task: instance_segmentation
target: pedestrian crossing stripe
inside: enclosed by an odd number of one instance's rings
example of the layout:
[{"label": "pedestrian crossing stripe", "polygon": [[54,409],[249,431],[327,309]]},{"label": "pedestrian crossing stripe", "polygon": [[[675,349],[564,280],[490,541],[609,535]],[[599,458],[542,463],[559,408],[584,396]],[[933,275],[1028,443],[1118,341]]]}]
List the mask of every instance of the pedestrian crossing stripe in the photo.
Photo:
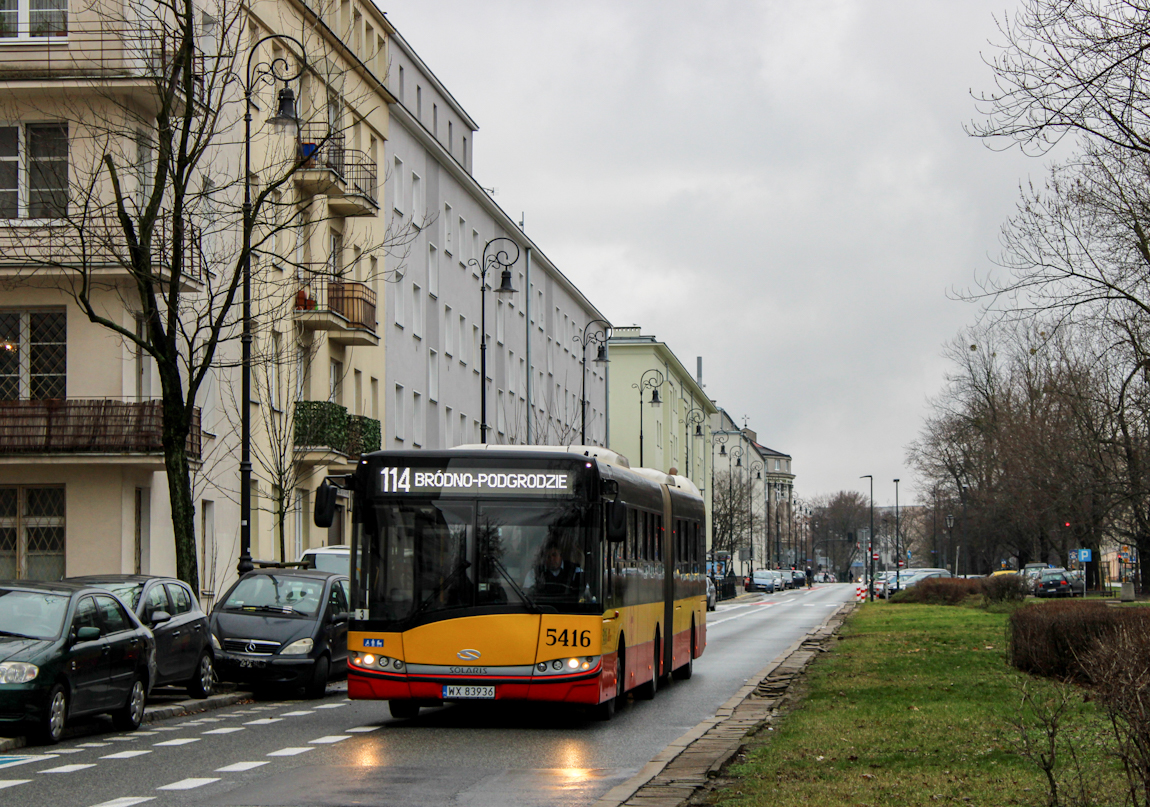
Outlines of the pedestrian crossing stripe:
[{"label": "pedestrian crossing stripe", "polygon": [[0,755],[0,769],[11,767],[27,763],[47,760],[56,759],[58,755]]}]

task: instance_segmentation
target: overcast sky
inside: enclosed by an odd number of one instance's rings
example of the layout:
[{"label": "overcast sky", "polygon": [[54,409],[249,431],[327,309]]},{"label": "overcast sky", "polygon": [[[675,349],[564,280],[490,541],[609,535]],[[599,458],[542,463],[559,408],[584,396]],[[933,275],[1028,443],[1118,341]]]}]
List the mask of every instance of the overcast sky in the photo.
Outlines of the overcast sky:
[{"label": "overcast sky", "polygon": [[947,373],[941,346],[977,317],[976,307],[947,297],[993,267],[1001,225],[1014,211],[1020,181],[1041,180],[1047,162],[993,149],[964,133],[963,125],[979,115],[969,91],[991,89],[993,76],[982,60],[996,37],[995,16],[1014,8],[1012,0],[829,0],[541,2],[537,0],[377,0],[393,23],[480,126],[474,149],[474,175],[510,214],[525,213],[528,233],[615,325],[637,324],[666,342],[690,370],[701,354],[707,393],[741,423],[744,415],[763,443],[793,456],[798,496],[808,497],[844,489],[867,491],[863,474],[874,474],[876,504],[893,503],[896,476],[902,503],[913,501],[920,491],[904,457]]}]

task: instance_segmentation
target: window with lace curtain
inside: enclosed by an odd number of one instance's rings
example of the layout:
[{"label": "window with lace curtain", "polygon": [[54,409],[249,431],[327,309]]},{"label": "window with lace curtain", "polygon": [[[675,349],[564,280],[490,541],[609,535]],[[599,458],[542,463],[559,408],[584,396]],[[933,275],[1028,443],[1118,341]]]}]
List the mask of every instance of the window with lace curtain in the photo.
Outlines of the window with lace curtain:
[{"label": "window with lace curtain", "polygon": [[62,579],[66,575],[65,556],[65,488],[59,487],[2,486],[0,490],[0,579],[29,579],[53,581]]}]

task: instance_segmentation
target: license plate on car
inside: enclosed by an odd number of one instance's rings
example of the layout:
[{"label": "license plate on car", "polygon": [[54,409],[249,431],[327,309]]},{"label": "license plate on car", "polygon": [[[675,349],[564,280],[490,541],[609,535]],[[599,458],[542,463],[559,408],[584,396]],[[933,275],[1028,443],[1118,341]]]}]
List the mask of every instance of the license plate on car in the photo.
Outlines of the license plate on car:
[{"label": "license plate on car", "polygon": [[240,660],[239,665],[242,668],[262,668],[266,665],[263,661],[251,660],[243,659],[245,660]]},{"label": "license plate on car", "polygon": [[443,685],[443,699],[495,699],[495,685],[482,686],[456,685]]}]

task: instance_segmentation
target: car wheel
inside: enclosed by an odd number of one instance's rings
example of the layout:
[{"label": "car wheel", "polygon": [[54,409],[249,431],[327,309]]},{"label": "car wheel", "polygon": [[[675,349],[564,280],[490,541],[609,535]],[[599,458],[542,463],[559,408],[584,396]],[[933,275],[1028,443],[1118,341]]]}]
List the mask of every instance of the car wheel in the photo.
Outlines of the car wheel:
[{"label": "car wheel", "polygon": [[305,693],[306,697],[313,699],[323,698],[326,693],[326,688],[330,670],[330,662],[326,656],[321,656],[316,662],[311,681],[305,688]]},{"label": "car wheel", "polygon": [[197,699],[205,699],[212,694],[214,682],[214,670],[211,654],[205,651],[201,656],[196,668],[196,675],[189,681],[187,689],[190,696]]},{"label": "car wheel", "polygon": [[413,719],[417,717],[420,711],[420,707],[418,703],[410,700],[392,700],[388,702],[389,710],[393,718],[398,719]]},{"label": "car wheel", "polygon": [[35,738],[40,744],[50,745],[59,742],[64,732],[67,715],[67,696],[65,687],[61,684],[56,684],[50,691],[45,712],[35,729]]},{"label": "car wheel", "polygon": [[146,694],[144,684],[138,677],[132,684],[125,705],[112,712],[113,725],[120,731],[134,731],[142,724],[145,710]]}]

